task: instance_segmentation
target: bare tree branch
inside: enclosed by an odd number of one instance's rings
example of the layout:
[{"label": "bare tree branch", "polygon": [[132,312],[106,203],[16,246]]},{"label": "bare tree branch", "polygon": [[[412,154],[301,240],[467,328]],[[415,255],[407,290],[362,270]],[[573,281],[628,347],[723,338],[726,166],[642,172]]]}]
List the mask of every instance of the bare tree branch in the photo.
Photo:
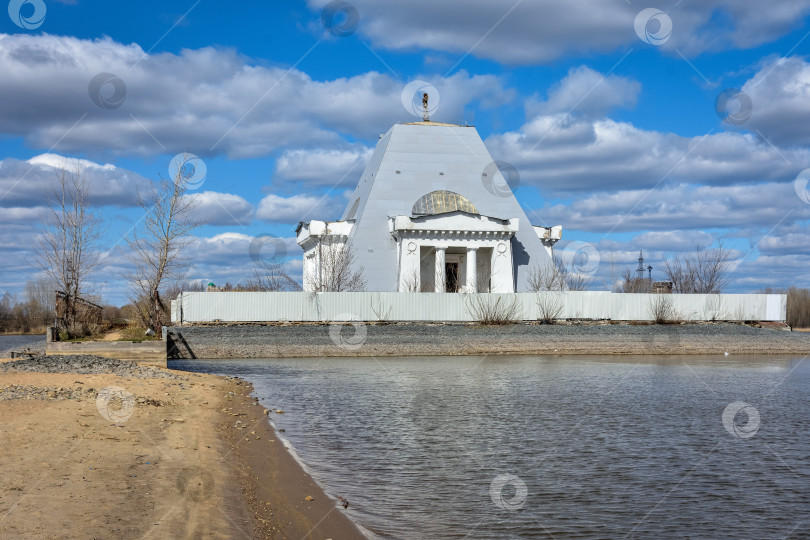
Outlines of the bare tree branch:
[{"label": "bare tree branch", "polygon": [[364,270],[362,266],[355,268],[356,262],[356,256],[354,250],[344,243],[331,240],[327,238],[317,248],[319,252],[320,267],[313,273],[305,276],[306,289],[318,292],[327,292],[364,291],[367,283],[364,277]]},{"label": "bare tree branch", "polygon": [[729,280],[728,272],[732,253],[720,243],[716,248],[705,249],[698,244],[693,252],[682,257],[677,256],[665,262],[664,271],[669,280],[673,282],[673,292],[688,294],[719,294],[728,286]]},{"label": "bare tree branch", "polygon": [[267,265],[260,273],[259,268],[254,268],[253,275],[245,280],[245,282],[238,285],[235,289],[245,291],[297,291],[301,290],[300,285],[296,282],[284,271],[280,264],[276,265]]},{"label": "bare tree branch", "polygon": [[652,288],[651,281],[647,278],[634,275],[634,271],[626,267],[622,274],[622,282],[619,288],[618,292],[625,293],[652,293]]},{"label": "bare tree branch", "polygon": [[181,278],[191,262],[182,253],[192,240],[189,235],[204,223],[193,215],[199,201],[187,194],[189,183],[195,174],[190,165],[192,160],[191,155],[183,155],[171,180],[161,178],[154,199],[146,199],[139,193],[138,202],[145,213],[141,227],[135,231],[128,243],[131,251],[129,258],[136,270],[126,276],[130,281],[132,302],[137,308],[144,323],[157,332],[168,318],[168,311],[160,295],[160,290],[166,283]]},{"label": "bare tree branch", "polygon": [[64,302],[64,329],[71,335],[82,333],[78,319],[77,300],[83,294],[88,294],[89,278],[99,263],[99,246],[103,230],[100,218],[90,207],[90,186],[84,166],[78,161],[70,162],[66,159],[63,165],[56,173],[57,182],[53,197],[51,222],[39,238],[38,266],[43,272],[65,295]]},{"label": "bare tree branch", "polygon": [[566,266],[565,262],[555,253],[552,257],[552,264],[548,264],[532,267],[529,272],[528,281],[529,287],[532,292],[547,291],[582,291],[587,290],[592,280],[590,275],[578,272],[574,261],[571,261],[570,266]]}]

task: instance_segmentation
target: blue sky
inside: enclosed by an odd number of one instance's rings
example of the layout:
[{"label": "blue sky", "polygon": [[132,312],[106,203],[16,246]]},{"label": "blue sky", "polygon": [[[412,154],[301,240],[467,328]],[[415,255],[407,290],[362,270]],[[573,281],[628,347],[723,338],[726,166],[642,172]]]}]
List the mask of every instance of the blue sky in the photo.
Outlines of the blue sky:
[{"label": "blue sky", "polygon": [[751,292],[765,287],[810,286],[810,203],[801,172],[810,167],[810,24],[810,1],[688,0],[666,2],[606,1],[464,1],[244,2],[235,7],[208,0],[144,3],[13,0],[0,28],[0,292],[17,293],[36,272],[33,262],[37,231],[48,215],[43,198],[63,157],[84,159],[97,194],[93,203],[105,218],[104,265],[94,277],[94,288],[108,303],[126,302],[126,238],[141,216],[135,193],[167,173],[172,156],[185,150],[203,158],[208,176],[194,194],[209,225],[197,230],[187,280],[237,282],[253,272],[247,246],[256,235],[271,234],[285,239],[288,272],[300,276],[300,253],[293,236],[299,219],[339,217],[378,137],[394,123],[415,119],[402,105],[402,92],[417,79],[435,86],[441,102],[432,120],[474,124],[496,160],[512,164],[519,173],[517,196],[533,223],[564,226],[562,250],[572,239],[593,244],[601,259],[591,288],[606,289],[643,249],[657,279],[666,257],[722,241],[735,252],[730,292]]}]

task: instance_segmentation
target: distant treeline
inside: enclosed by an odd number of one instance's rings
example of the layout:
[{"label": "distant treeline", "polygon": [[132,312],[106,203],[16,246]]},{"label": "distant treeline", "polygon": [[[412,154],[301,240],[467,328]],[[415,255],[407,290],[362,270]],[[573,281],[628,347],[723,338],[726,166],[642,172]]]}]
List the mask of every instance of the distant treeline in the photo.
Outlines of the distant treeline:
[{"label": "distant treeline", "polygon": [[764,288],[761,292],[769,294],[787,294],[787,305],[786,324],[794,328],[810,328],[810,289],[792,287],[787,290],[782,289]]},{"label": "distant treeline", "polygon": [[792,286],[787,292],[787,324],[792,327],[801,328],[810,328],[810,289],[800,289]]},{"label": "distant treeline", "polygon": [[[54,324],[55,318],[55,287],[50,281],[42,279],[27,282],[24,290],[18,295],[13,295],[7,292],[0,298],[0,333],[21,333],[44,334],[46,327]],[[129,309],[106,305],[103,309],[102,314],[104,321],[108,322],[126,316]],[[91,301],[98,300],[91,297]]]},{"label": "distant treeline", "polygon": [[46,280],[28,281],[24,290],[19,297],[6,292],[0,299],[0,333],[44,333],[45,326],[53,323],[55,295],[52,285]]}]

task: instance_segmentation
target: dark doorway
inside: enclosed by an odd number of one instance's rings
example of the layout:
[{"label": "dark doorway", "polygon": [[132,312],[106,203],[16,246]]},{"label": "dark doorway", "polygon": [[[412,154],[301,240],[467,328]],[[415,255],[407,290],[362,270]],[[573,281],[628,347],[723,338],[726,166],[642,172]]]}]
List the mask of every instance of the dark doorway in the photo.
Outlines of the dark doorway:
[{"label": "dark doorway", "polygon": [[446,278],[445,289],[446,292],[458,292],[458,271],[459,263],[445,263],[445,274]]}]

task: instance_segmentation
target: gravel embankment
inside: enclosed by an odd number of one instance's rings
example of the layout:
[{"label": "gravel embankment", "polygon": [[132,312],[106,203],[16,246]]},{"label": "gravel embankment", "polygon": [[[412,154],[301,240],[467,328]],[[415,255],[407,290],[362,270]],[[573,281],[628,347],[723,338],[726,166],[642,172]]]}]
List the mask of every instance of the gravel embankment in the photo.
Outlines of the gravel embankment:
[{"label": "gravel embankment", "polygon": [[282,325],[224,324],[213,326],[171,327],[170,338],[176,346],[169,356],[179,358],[262,358],[285,357],[521,354],[725,354],[797,354],[810,353],[810,334],[726,323],[669,325],[598,324],[517,324],[502,326],[486,326],[462,324],[429,324],[407,323],[386,324],[344,323],[340,324],[294,324]]},{"label": "gravel embankment", "polygon": [[[124,361],[89,355],[65,355],[63,356],[37,356],[0,363],[0,373],[60,374],[83,375],[109,375],[139,379],[175,379],[181,389],[187,389],[188,376],[178,373],[147,366],[140,366],[130,361]],[[131,406],[142,406],[149,405],[160,406],[172,404],[171,398],[163,400],[117,392],[114,385],[106,395],[102,389],[71,378],[69,381],[62,381],[59,386],[51,384],[16,384],[17,380],[5,385],[0,379],[0,400],[41,400],[108,401],[119,399],[131,400]],[[55,382],[44,378],[42,381]]]},{"label": "gravel embankment", "polygon": [[161,378],[187,380],[187,377],[174,372],[148,366],[141,366],[131,361],[118,360],[90,355],[55,355],[53,356],[37,356],[0,363],[0,373],[14,371],[23,372],[86,374],[110,374],[123,377],[140,378]]}]

